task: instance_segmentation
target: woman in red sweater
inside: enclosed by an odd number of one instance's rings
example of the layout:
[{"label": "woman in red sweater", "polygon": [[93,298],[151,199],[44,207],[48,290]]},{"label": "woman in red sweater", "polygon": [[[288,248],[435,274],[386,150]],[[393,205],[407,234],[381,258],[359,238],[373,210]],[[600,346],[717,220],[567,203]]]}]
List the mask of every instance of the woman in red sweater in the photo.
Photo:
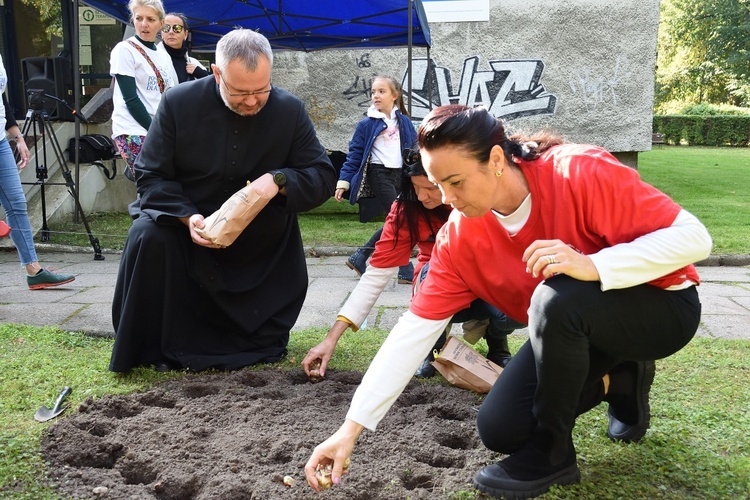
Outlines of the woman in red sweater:
[{"label": "woman in red sweater", "polygon": [[[406,163],[402,171],[402,178],[399,197],[393,203],[386,219],[381,237],[376,244],[374,253],[365,272],[340,311],[335,322],[322,342],[311,349],[301,363],[308,376],[314,362],[320,361],[320,373],[323,377],[329,361],[341,336],[350,328],[356,332],[368,316],[377,300],[398,269],[408,264],[414,247],[418,247],[417,262],[414,272],[415,290],[426,276],[437,233],[448,219],[451,209],[442,203],[440,189],[430,182],[422,165],[418,150],[407,150]],[[482,326],[486,328],[483,335],[488,345],[488,358],[503,368],[511,359],[506,336],[524,325],[511,320],[504,314],[480,299],[476,299],[452,317],[452,323],[461,323],[471,320],[483,321]],[[430,363],[434,360],[432,349],[414,374],[421,379],[435,375],[435,369]],[[446,341],[445,331],[433,346],[433,350],[439,350]]]},{"label": "woman in red sweater", "polygon": [[319,489],[314,473],[317,466],[333,462],[333,483],[340,482],[344,462],[363,428],[374,429],[408,382],[412,372],[454,313],[478,296],[529,327],[529,339],[503,371],[478,411],[478,434],[487,448],[510,456],[477,472],[473,482],[478,489],[496,497],[527,498],[543,494],[552,485],[567,485],[581,480],[571,434],[577,416],[604,401],[608,402],[608,437],[630,443],[642,439],[651,421],[648,395],[654,375],[654,361],[678,351],[692,339],[700,321],[699,278],[693,263],[708,257],[712,242],[703,224],[600,147],[565,143],[548,133],[530,137],[507,137],[503,124],[484,109],[453,105],[436,108],[424,119],[418,134],[423,164],[431,180],[440,187],[444,202],[456,208],[438,235],[426,281],[375,357],[354,396],[346,420],[336,433],[316,447],[304,470],[311,488]]}]

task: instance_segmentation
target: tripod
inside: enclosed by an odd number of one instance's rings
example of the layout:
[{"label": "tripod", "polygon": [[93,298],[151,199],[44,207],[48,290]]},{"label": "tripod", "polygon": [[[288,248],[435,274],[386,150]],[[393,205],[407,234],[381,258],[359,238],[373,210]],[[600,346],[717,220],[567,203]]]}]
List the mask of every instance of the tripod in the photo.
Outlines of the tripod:
[{"label": "tripod", "polygon": [[[63,152],[50,122],[48,113],[45,109],[45,97],[52,97],[39,90],[30,89],[28,93],[28,101],[29,107],[21,134],[25,137],[32,131],[34,139],[34,152],[37,182],[25,184],[40,185],[40,190],[43,222],[41,232],[41,241],[48,241],[50,237],[50,231],[47,224],[45,189],[45,185],[65,185],[74,200],[76,208],[80,214],[83,223],[94,251],[94,260],[104,260],[101,251],[99,240],[93,236],[77,195],[76,188],[66,161],[64,159]],[[42,147],[43,163],[39,162],[38,142],[36,138],[40,135],[42,136],[42,146],[45,138],[49,137],[57,161],[60,166],[65,183],[59,183],[47,182],[48,174],[47,152],[46,148]]]}]

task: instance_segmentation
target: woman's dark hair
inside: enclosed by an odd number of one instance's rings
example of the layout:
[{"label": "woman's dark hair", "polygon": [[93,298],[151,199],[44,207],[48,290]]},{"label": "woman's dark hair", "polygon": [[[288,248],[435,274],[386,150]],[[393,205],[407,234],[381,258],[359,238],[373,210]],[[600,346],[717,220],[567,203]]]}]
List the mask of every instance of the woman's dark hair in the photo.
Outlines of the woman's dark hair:
[{"label": "woman's dark hair", "polygon": [[447,105],[436,108],[425,117],[418,131],[418,139],[419,147],[428,150],[449,146],[461,148],[472,157],[483,164],[489,160],[490,151],[495,144],[501,147],[508,162],[512,162],[514,157],[526,160],[532,160],[551,147],[564,142],[561,136],[548,132],[541,132],[528,136],[517,135],[507,136],[502,121],[493,116],[483,107],[469,107],[461,105]]},{"label": "woman's dark hair", "polygon": [[[397,205],[396,212],[396,221],[397,225],[406,224],[408,228],[412,247],[419,241],[419,219],[424,220],[433,230],[435,234],[447,220],[451,210],[449,206],[443,204],[433,209],[426,208],[419,200],[411,178],[417,176],[427,176],[421,161],[418,147],[414,145],[411,149],[405,151],[402,169],[400,194],[396,201]],[[398,231],[395,236],[394,247],[398,242]]]},{"label": "woman's dark hair", "polygon": [[180,18],[183,24],[183,26],[186,31],[187,32],[189,28],[188,25],[187,18],[185,14],[176,12],[170,12],[165,15],[165,17],[170,16],[172,16]]}]

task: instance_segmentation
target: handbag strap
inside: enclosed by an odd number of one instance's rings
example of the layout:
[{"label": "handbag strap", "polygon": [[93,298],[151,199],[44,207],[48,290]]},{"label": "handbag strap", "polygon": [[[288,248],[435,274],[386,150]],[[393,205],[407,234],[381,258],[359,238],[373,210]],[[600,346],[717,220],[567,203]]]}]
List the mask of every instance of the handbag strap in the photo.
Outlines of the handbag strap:
[{"label": "handbag strap", "polygon": [[164,93],[166,85],[164,80],[160,72],[146,52],[143,47],[136,43],[132,40],[128,40],[128,41],[146,60],[156,75],[157,81],[159,87],[160,93]]}]

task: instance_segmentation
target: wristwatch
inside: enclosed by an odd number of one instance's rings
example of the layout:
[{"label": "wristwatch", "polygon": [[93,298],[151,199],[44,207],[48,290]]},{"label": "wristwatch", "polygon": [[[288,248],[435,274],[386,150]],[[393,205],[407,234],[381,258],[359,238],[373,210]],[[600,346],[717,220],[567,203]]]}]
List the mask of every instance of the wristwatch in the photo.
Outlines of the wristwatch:
[{"label": "wristwatch", "polygon": [[286,184],[287,182],[286,175],[282,172],[278,170],[275,170],[268,172],[272,175],[274,183],[278,185],[280,187],[278,188],[283,188]]}]

